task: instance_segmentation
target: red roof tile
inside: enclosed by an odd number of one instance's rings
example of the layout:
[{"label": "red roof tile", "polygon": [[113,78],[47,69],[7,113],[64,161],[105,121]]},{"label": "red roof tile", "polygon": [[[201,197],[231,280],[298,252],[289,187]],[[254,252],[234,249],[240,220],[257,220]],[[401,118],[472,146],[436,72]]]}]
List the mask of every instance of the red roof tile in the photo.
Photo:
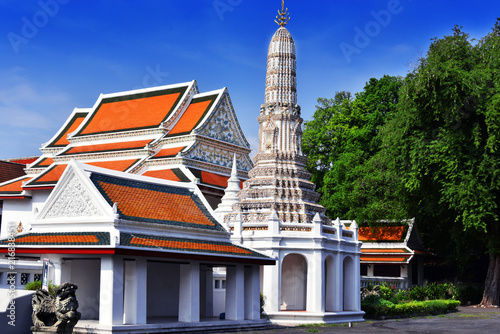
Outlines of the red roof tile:
[{"label": "red roof tile", "polygon": [[76,135],[76,136],[123,131],[128,131],[149,128],[158,128],[162,122],[166,120],[179,101],[183,94],[187,90],[187,86],[177,88],[118,97],[108,98],[103,99],[101,103],[88,121]]},{"label": "red roof tile", "polygon": [[151,142],[151,138],[147,140],[133,141],[124,141],[115,143],[99,144],[83,146],[76,146],[69,149],[60,155],[73,155],[78,154],[99,153],[117,151],[133,150],[142,149],[149,143]]},{"label": "red roof tile", "polygon": [[24,175],[26,175],[24,171],[25,165],[23,164],[16,163],[10,162],[0,161],[0,183],[20,177]]},{"label": "red roof tile", "polygon": [[30,164],[36,161],[39,157],[22,157],[24,158],[20,158],[8,159],[5,161],[9,162],[16,163],[25,165]]}]

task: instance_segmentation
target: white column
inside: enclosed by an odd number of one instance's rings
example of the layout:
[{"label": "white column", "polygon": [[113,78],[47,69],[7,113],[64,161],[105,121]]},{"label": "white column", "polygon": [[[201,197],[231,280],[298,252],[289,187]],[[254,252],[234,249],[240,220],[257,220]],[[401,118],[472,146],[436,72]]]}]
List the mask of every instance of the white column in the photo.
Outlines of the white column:
[{"label": "white column", "polygon": [[245,319],[254,320],[260,319],[260,267],[257,265],[253,265],[251,266],[245,267],[244,289],[245,295],[244,294],[245,303]]},{"label": "white column", "polygon": [[200,266],[198,261],[192,261],[188,264],[180,264],[180,276],[179,299],[179,313],[178,320],[181,322],[199,322],[200,320]]},{"label": "white column", "polygon": [[109,255],[101,257],[100,289],[99,325],[115,325],[123,323],[123,261],[122,257]]},{"label": "white column", "polygon": [[352,278],[354,280],[353,285],[354,283],[354,287],[352,292],[353,294],[352,298],[354,298],[354,309],[357,311],[361,310],[361,299],[360,290],[361,286],[360,273],[360,255],[358,254],[354,256],[353,255],[354,261],[354,274]]},{"label": "white column", "polygon": [[234,266],[227,266],[226,287],[226,319],[231,320],[244,320],[245,316],[245,312],[244,275],[244,266],[239,264]]},{"label": "white column", "polygon": [[275,252],[270,256],[275,258],[278,257],[278,260],[275,265],[269,265],[263,266],[263,275],[262,292],[265,299],[265,303],[264,308],[266,312],[277,312],[280,310],[281,298],[281,270],[282,258],[280,258],[279,253]]},{"label": "white column", "polygon": [[62,267],[62,260],[60,255],[58,254],[52,254],[48,255],[48,254],[42,256],[42,261],[43,263],[43,258],[46,258],[50,260],[49,271],[49,281],[52,280],[52,282],[51,283],[55,285],[59,285],[63,283],[61,279],[62,273],[61,269]]},{"label": "white column", "polygon": [[124,315],[123,320],[124,324],[146,324],[147,293],[147,285],[145,284],[147,281],[147,262],[143,257],[136,260],[130,260],[124,261],[124,270],[125,274],[124,287]]},{"label": "white column", "polygon": [[200,313],[201,317],[206,317],[213,318],[213,288],[214,290],[213,283],[213,271],[212,267],[206,266],[205,265],[200,268],[200,308],[201,306]]},{"label": "white column", "polygon": [[307,285],[307,297],[306,312],[324,312],[325,305],[324,301],[325,291],[325,285],[323,281],[324,273],[324,262],[322,259],[322,253],[318,251],[314,251],[312,255],[308,257]]},{"label": "white column", "polygon": [[336,253],[334,256],[335,275],[334,292],[335,290],[334,301],[334,311],[343,311],[343,300],[344,299],[343,292],[344,287],[343,276],[343,257],[342,253]]}]

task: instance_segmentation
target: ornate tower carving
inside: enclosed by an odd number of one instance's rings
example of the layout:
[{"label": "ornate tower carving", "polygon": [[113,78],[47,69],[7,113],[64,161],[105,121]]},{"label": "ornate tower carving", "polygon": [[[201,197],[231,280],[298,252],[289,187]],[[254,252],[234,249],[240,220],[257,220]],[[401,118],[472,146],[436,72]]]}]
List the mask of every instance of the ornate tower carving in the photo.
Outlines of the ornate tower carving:
[{"label": "ornate tower carving", "polygon": [[[315,185],[309,181],[310,173],[305,169],[306,159],[301,150],[302,122],[300,115],[300,107],[297,103],[296,70],[296,61],[295,46],[292,36],[285,27],[289,19],[288,10],[284,10],[282,2],[282,10],[278,12],[275,22],[281,27],[273,34],[268,50],[265,97],[258,119],[260,124],[259,135],[259,150],[254,159],[255,164],[253,169],[249,172],[250,179],[246,181],[240,195],[240,202],[233,207],[242,214],[243,222],[266,222],[273,211],[276,213],[281,223],[310,223],[317,212],[321,216],[323,223],[330,224],[330,220],[324,215],[325,209],[317,203],[319,195],[315,190]],[[234,220],[234,213],[230,219]]]}]

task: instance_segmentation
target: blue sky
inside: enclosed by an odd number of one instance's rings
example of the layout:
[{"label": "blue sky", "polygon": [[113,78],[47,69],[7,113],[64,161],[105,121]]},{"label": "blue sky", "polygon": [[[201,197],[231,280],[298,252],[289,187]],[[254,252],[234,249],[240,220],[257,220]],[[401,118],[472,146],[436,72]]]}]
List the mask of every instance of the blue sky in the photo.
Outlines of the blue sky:
[{"label": "blue sky", "polygon": [[[271,38],[277,27],[273,18],[281,7],[281,0],[143,0],[139,1],[27,0],[0,0],[0,159],[39,155],[39,146],[51,138],[75,107],[92,107],[100,94],[197,80],[201,92],[227,87],[244,133],[253,146],[257,143],[258,127],[257,118],[264,96],[267,49]],[[317,97],[332,97],[336,91],[347,90],[354,93],[362,90],[369,78],[390,75],[406,75],[418,58],[426,53],[432,38],[451,34],[452,28],[457,24],[473,37],[479,38],[489,33],[500,13],[500,2],[493,0],[466,1],[390,0],[379,1],[343,0],[323,1],[285,0],[291,19],[287,26],[295,41],[297,53],[298,100],[305,122],[313,117]]]}]

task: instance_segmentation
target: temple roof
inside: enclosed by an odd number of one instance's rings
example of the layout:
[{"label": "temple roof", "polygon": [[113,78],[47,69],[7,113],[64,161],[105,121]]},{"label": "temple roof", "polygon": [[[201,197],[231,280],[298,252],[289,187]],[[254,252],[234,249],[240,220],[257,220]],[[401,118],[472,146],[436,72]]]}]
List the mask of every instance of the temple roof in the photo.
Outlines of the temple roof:
[{"label": "temple roof", "polygon": [[[110,232],[56,232],[54,233],[34,233],[22,234],[15,237],[15,242],[17,246],[28,245],[61,246],[110,246]],[[0,240],[0,244],[8,244],[10,240]]]},{"label": "temple roof", "polygon": [[139,181],[127,178],[123,178],[97,173],[93,173],[90,178],[93,183],[111,206],[116,202],[118,212],[121,218],[133,221],[140,221],[160,224],[181,226],[194,228],[224,231],[223,227],[219,224],[202,202],[198,195],[194,193],[188,188],[152,182]]},{"label": "temple roof", "polygon": [[26,175],[24,171],[25,166],[26,165],[17,163],[2,161],[0,159],[0,183],[14,179],[18,177]]},{"label": "temple roof", "polygon": [[120,242],[122,246],[128,246],[144,248],[149,248],[192,253],[193,252],[197,253],[220,254],[241,256],[263,258],[268,258],[268,257],[247,248],[227,242],[220,242],[201,240],[190,239],[170,237],[161,237],[152,235],[140,234],[120,233]]},{"label": "temple roof", "polygon": [[130,131],[151,128],[159,128],[169,117],[178,106],[180,101],[184,98],[189,88],[195,83],[190,82],[182,84],[167,86],[163,89],[151,90],[143,90],[111,94],[101,95],[93,109],[82,125],[72,137]]},{"label": "temple roof", "polygon": [[431,254],[425,251],[417,229],[415,224],[414,219],[410,219],[397,222],[393,222],[381,221],[374,223],[370,226],[362,226],[358,227],[358,239],[363,242],[361,249],[361,263],[397,263],[404,264],[408,263],[416,253],[421,254]]}]

